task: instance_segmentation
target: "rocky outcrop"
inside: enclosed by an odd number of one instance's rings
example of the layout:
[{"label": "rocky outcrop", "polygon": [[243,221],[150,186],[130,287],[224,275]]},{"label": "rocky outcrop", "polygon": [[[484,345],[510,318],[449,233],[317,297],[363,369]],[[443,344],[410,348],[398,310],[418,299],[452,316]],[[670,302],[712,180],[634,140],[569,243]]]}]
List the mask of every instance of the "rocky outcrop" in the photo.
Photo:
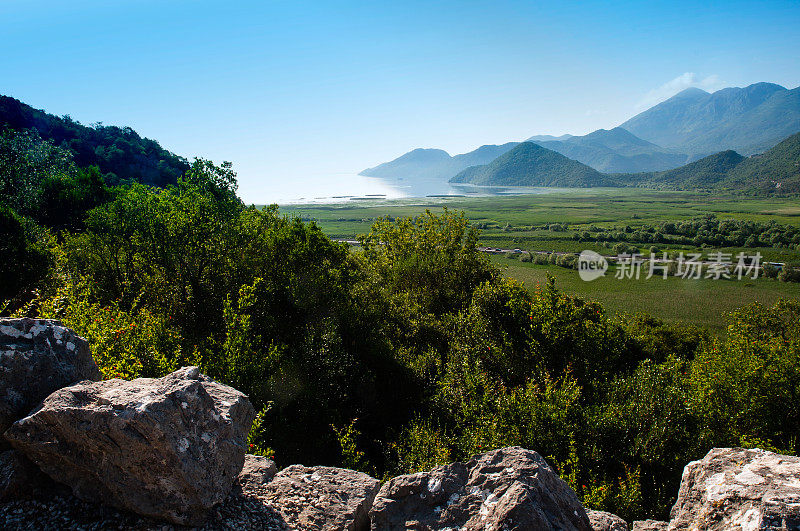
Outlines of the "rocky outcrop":
[{"label": "rocky outcrop", "polygon": [[243,465],[246,437],[255,415],[254,409],[244,394],[215,382],[200,373],[196,367],[186,367],[161,379],[111,380],[100,382],[83,382],[54,392],[30,415],[16,422],[6,433],[6,438],[52,478],[69,486],[79,498],[96,500],[144,515],[186,525],[201,524],[211,508],[226,498]]},{"label": "rocky outcrop", "polygon": [[25,416],[51,393],[63,387],[84,380],[100,380],[101,375],[90,353],[87,342],[57,321],[24,318],[20,319],[0,319],[0,402],[0,433],[4,432],[15,421]]},{"label": "rocky outcrop", "polygon": [[628,524],[620,517],[608,512],[592,510],[587,510],[587,515],[589,519],[592,531],[628,531]]},{"label": "rocky outcrop", "polygon": [[256,497],[263,503],[279,512],[284,522],[295,529],[319,531],[333,531],[337,530],[360,531],[369,529],[369,510],[380,486],[380,481],[363,473],[351,470],[324,466],[310,467],[299,465],[292,465],[282,470],[271,480],[261,484],[241,482],[243,486],[242,492],[244,496]]},{"label": "rocky outcrop", "polygon": [[454,528],[463,530],[541,530],[556,529],[591,530],[590,522],[578,497],[569,487],[536,452],[517,447],[509,447],[476,456],[467,463],[455,463],[436,468],[431,471],[397,477],[388,481],[380,490],[374,502],[370,515],[373,530],[437,529]]},{"label": "rocky outcrop", "polygon": [[782,455],[758,449],[718,448],[711,450],[702,460],[691,462],[685,467],[677,500],[671,512],[669,530],[729,530],[800,529],[800,457]]}]

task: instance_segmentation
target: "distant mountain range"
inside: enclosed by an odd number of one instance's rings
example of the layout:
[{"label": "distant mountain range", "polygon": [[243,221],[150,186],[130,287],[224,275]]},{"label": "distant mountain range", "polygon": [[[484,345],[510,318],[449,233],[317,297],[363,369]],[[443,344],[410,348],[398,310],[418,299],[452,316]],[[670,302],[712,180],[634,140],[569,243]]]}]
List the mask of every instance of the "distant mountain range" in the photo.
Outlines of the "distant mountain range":
[{"label": "distant mountain range", "polygon": [[574,136],[569,134],[565,134],[560,136],[546,135],[535,135],[525,140],[527,141],[532,142],[560,141],[563,141],[573,137]]},{"label": "distant mountain range", "polygon": [[395,160],[364,170],[360,174],[366,176],[388,179],[398,179],[412,181],[436,179],[446,181],[461,171],[471,166],[486,164],[515,147],[518,142],[512,142],[500,145],[484,145],[471,152],[451,157],[447,152],[439,149],[416,149],[403,155]]},{"label": "distant mountain range", "polygon": [[761,152],[800,130],[800,87],[790,90],[772,83],[757,83],[744,88],[726,88],[710,94],[700,89],[690,88],[624,122],[621,127],[641,138],[666,148],[673,148],[689,154],[708,154],[731,149],[745,155]]},{"label": "distant mountain range", "polygon": [[[696,88],[687,89],[610,130],[601,129],[583,136],[561,135],[534,135],[525,142],[538,145],[604,174],[638,174],[646,182],[651,182],[655,175],[675,168],[681,172],[659,177],[663,186],[670,179],[687,186],[693,181],[699,186],[711,185],[714,181],[710,164],[712,160],[724,167],[735,162],[736,157],[721,152],[733,151],[738,156],[760,153],[800,130],[800,87],[790,90],[772,83],[757,83],[744,88],[726,88],[712,94]],[[392,161],[363,171],[362,175],[395,179],[423,179],[492,184],[512,181],[544,186],[543,182],[576,182],[579,187],[599,179],[571,166],[569,175],[545,175],[543,167],[561,171],[569,166],[562,161],[534,151],[528,146],[509,157],[495,160],[518,148],[519,144],[513,142],[497,146],[484,146],[470,153],[453,157],[441,150],[415,150]],[[678,175],[682,172],[692,172],[705,167],[705,172],[688,181]],[[513,174],[523,168],[530,169],[533,162],[537,169],[526,178]],[[627,180],[606,175],[599,182],[608,184]],[[692,167],[709,155],[713,158]],[[472,166],[492,166],[488,168],[468,169]]]},{"label": "distant mountain range", "polygon": [[800,193],[800,133],[795,133],[764,153],[746,157],[732,150],[727,150],[711,155],[677,168],[665,171],[621,174],[604,174],[535,143],[525,142],[486,165],[468,168],[451,179],[450,183],[466,183],[478,185],[580,187],[611,186],[630,186],[690,190],[730,190],[774,194]]},{"label": "distant mountain range", "polygon": [[688,155],[668,150],[638,137],[620,127],[609,130],[601,129],[584,136],[571,136],[563,140],[530,140],[542,146],[585,164],[599,171],[606,172],[633,172],[665,170],[684,164],[690,159]]}]

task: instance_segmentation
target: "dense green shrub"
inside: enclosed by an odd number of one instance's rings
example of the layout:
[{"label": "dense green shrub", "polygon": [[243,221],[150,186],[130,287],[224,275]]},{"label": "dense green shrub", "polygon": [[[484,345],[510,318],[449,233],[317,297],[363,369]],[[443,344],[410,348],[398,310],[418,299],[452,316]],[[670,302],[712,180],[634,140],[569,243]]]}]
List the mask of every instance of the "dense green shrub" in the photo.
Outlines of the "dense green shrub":
[{"label": "dense green shrub", "polygon": [[692,406],[702,414],[703,424],[700,435],[720,446],[761,444],[793,453],[797,451],[800,443],[800,303],[796,301],[781,301],[770,309],[754,303],[733,313],[726,337],[713,343],[699,353],[692,364],[691,380]]},{"label": "dense green shrub", "polygon": [[45,278],[53,260],[51,249],[52,241],[48,232],[19,216],[10,208],[0,204],[0,279],[0,315],[19,306],[20,302],[31,298],[24,293],[31,292]]}]

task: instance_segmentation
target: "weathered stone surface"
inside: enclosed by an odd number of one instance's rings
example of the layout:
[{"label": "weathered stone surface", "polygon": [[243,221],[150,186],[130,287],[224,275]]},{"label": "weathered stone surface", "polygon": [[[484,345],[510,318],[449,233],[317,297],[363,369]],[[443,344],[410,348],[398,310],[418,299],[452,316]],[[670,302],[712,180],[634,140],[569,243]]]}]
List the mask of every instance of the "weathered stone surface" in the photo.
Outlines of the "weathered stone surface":
[{"label": "weathered stone surface", "polygon": [[259,488],[273,479],[277,471],[275,463],[271,460],[265,457],[248,454],[245,455],[244,464],[241,471],[238,475],[237,481],[239,490],[244,492]]},{"label": "weathered stone surface", "polygon": [[653,520],[647,519],[649,520],[634,521],[631,528],[631,531],[666,531],[668,528],[669,522]]},{"label": "weathered stone surface", "polygon": [[300,465],[292,465],[278,472],[272,480],[264,483],[250,482],[243,486],[241,497],[260,500],[264,507],[271,507],[280,514],[284,523],[291,528],[300,530],[327,531],[341,530],[358,531],[369,529],[369,509],[380,485],[378,480],[362,473],[351,470],[323,466],[307,467]]},{"label": "weathered stone surface", "polygon": [[436,468],[431,471],[397,477],[383,485],[374,501],[370,516],[373,530],[435,529],[486,530],[545,530],[552,529],[591,530],[590,522],[578,497],[557,475],[538,453],[518,447],[510,447],[475,456],[467,463],[454,463]]},{"label": "weathered stone surface", "polygon": [[78,497],[130,510],[139,514],[186,525],[201,524],[210,508],[226,498],[243,465],[246,437],[255,415],[254,409],[245,395],[206,377],[195,367],[186,367],[161,379],[111,380],[100,382],[85,382],[54,392],[29,416],[16,422],[6,433],[8,440],[54,479],[69,486]]},{"label": "weathered stone surface", "polygon": [[620,517],[608,512],[592,510],[586,510],[587,514],[593,531],[628,531],[627,523]]},{"label": "weathered stone surface", "polygon": [[56,489],[56,484],[23,455],[15,450],[6,450],[0,454],[0,502],[8,500],[26,498],[52,490]]},{"label": "weathered stone surface", "polygon": [[677,500],[671,512],[670,530],[757,530],[800,529],[800,457],[783,455],[758,449],[724,448],[714,448],[702,460],[691,462],[685,467]]},{"label": "weathered stone surface", "polygon": [[99,380],[101,375],[89,351],[87,342],[57,321],[24,318],[20,319],[0,319],[0,408],[0,433],[4,432],[15,421],[25,416],[51,393],[61,388],[83,380]]}]

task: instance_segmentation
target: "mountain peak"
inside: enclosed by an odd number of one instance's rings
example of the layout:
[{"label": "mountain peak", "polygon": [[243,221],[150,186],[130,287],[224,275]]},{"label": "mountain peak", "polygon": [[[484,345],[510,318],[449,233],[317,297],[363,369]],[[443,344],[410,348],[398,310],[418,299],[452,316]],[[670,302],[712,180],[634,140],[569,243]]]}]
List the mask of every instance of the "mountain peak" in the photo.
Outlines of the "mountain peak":
[{"label": "mountain peak", "polygon": [[416,148],[402,156],[427,156],[441,158],[445,156],[450,157],[449,153],[441,149],[435,148]]},{"label": "mountain peak", "polygon": [[458,174],[449,181],[453,183],[467,183],[477,185],[523,186],[545,186],[576,187],[597,186],[605,183],[605,176],[592,168],[532,142],[524,142],[485,165],[469,167]]},{"label": "mountain peak", "polygon": [[733,149],[745,155],[761,151],[800,130],[800,96],[774,83],[760,82],[744,87],[727,87],[711,94],[694,87],[685,90],[665,101],[633,117],[620,126],[636,136],[665,148],[678,149],[691,155],[703,155]]},{"label": "mountain peak", "polygon": [[787,88],[781,85],[773,83],[767,82],[757,82],[745,87],[745,90],[752,91],[758,91],[767,90],[773,92],[783,90],[787,90]]},{"label": "mountain peak", "polygon": [[697,87],[689,87],[679,92],[675,95],[668,99],[681,98],[694,98],[698,97],[707,96],[711,94],[704,90]]}]

